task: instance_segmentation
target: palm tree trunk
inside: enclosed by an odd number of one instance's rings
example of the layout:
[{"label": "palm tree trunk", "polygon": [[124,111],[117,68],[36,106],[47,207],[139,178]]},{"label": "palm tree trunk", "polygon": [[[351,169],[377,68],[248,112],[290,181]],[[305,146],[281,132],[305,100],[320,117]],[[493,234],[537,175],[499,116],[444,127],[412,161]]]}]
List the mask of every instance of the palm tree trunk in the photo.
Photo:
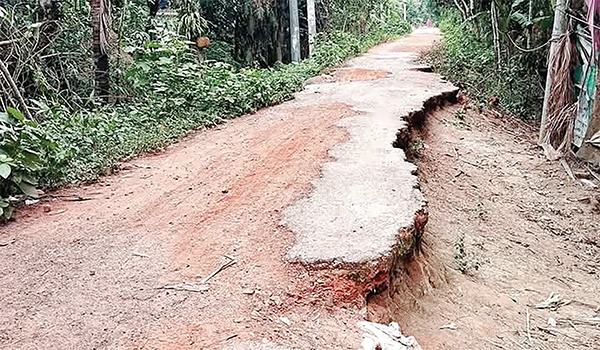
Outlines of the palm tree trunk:
[{"label": "palm tree trunk", "polygon": [[91,0],[91,4],[93,17],[93,41],[92,45],[93,49],[95,95],[105,102],[108,102],[109,90],[109,81],[108,76],[109,62],[106,50],[105,45],[101,39],[102,36],[106,37],[107,28],[105,26],[104,18],[107,11],[106,7],[108,4],[103,0]]}]

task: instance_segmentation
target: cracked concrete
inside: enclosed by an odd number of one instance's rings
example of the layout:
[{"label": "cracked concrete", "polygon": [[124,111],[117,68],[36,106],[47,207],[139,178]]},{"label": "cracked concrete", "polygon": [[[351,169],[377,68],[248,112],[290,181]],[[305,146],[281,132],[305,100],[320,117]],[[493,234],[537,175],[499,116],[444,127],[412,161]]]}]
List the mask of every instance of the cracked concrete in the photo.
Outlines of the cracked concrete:
[{"label": "cracked concrete", "polygon": [[311,104],[323,99],[346,103],[362,114],[339,121],[338,125],[347,128],[348,141],[329,150],[332,161],[323,165],[321,177],[313,182],[314,188],[308,196],[297,201],[285,210],[282,217],[282,224],[293,231],[295,240],[287,255],[288,261],[314,265],[332,265],[344,268],[358,269],[365,268],[369,271],[381,265],[382,261],[386,264],[401,251],[411,248],[412,234],[417,213],[425,208],[427,202],[418,188],[415,165],[408,162],[404,150],[392,147],[397,131],[408,127],[405,117],[410,113],[422,109],[424,102],[432,97],[450,93],[458,90],[452,84],[442,81],[439,75],[416,70],[416,50],[405,50],[407,43],[417,48],[431,45],[431,38],[435,31],[426,29],[416,31],[407,39],[386,44],[350,61],[345,69],[375,69],[389,72],[389,77],[372,81],[358,81],[338,83],[321,83],[309,85],[305,91],[298,95],[298,99]]}]

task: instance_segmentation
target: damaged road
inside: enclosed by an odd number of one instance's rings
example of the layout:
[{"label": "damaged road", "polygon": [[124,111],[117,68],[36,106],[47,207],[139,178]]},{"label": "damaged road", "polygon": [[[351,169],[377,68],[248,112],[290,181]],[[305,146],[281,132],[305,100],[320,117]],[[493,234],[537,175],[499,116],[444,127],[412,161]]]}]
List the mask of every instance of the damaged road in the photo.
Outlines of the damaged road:
[{"label": "damaged road", "polygon": [[[386,287],[397,258],[411,251],[427,220],[427,206],[417,184],[414,165],[407,161],[404,150],[392,146],[411,126],[411,118],[432,98],[453,98],[457,90],[434,74],[421,71],[413,62],[418,50],[439,39],[439,32],[423,30],[404,39],[379,46],[328,75],[314,78],[296,100],[227,122],[212,130],[201,130],[161,152],[123,164],[121,172],[92,185],[58,191],[38,205],[23,209],[16,221],[0,230],[0,242],[12,242],[0,248],[0,300],[0,349],[112,349],[291,348],[298,349],[356,348],[362,340],[357,323],[365,318],[365,297]],[[86,201],[70,201],[65,198],[86,198]]]}]

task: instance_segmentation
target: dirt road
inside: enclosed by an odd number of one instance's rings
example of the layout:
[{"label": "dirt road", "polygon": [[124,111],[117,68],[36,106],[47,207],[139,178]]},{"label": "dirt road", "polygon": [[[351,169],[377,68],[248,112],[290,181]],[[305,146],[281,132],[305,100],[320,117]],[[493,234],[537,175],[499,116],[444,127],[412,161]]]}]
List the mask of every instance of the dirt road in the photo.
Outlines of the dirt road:
[{"label": "dirt road", "polygon": [[[405,114],[436,92],[436,85],[444,86],[437,77],[409,69],[417,49],[431,44],[439,34],[421,31],[401,41],[382,45],[331,74],[318,78],[293,101],[239,118],[213,129],[199,131],[166,150],[125,163],[117,175],[106,177],[97,184],[56,192],[41,205],[24,209],[15,222],[1,229],[0,242],[13,242],[0,248],[0,347],[10,349],[209,349],[235,346],[254,349],[245,342],[257,342],[304,349],[355,348],[361,342],[356,323],[364,317],[364,290],[346,278],[286,262],[284,258],[294,242],[294,232],[281,224],[281,211],[310,194],[324,164],[333,160],[327,152],[337,145],[348,144],[358,151],[371,144],[373,160],[388,156],[381,164],[397,163],[411,193],[405,196],[412,203],[413,164],[405,163],[402,151],[393,149],[392,142]],[[213,276],[210,274],[231,259],[236,261]],[[373,114],[374,108],[388,113]],[[376,224],[376,211],[370,224]],[[392,227],[392,236],[400,227]],[[378,199],[376,191],[369,196]],[[382,70],[387,65],[392,71]]]},{"label": "dirt road", "polygon": [[[57,191],[38,205],[22,209],[16,221],[0,229],[0,260],[0,349],[357,349],[362,339],[356,323],[364,318],[382,322],[397,321],[405,334],[414,335],[425,349],[583,349],[600,347],[600,311],[598,190],[587,189],[570,179],[556,162],[548,162],[535,144],[535,130],[523,123],[491,113],[475,113],[476,103],[442,109],[429,116],[423,129],[412,127],[412,139],[406,139],[407,116],[431,97],[454,88],[436,75],[419,71],[412,59],[440,36],[430,31],[419,31],[405,39],[380,46],[330,73],[316,78],[293,101],[233,120],[213,129],[199,131],[163,151],[122,164],[120,172],[93,185]],[[425,219],[428,205],[429,219],[420,253],[403,257],[401,253]],[[403,150],[391,147],[394,141],[412,149],[417,167],[407,162]],[[539,308],[551,293],[560,294],[548,307]]]}]

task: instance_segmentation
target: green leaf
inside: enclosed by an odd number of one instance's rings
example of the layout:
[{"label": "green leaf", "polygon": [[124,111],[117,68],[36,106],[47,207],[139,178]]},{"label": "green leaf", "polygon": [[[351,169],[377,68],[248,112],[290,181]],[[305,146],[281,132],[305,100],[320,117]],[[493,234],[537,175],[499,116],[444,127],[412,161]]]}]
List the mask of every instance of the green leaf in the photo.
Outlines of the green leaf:
[{"label": "green leaf", "polygon": [[38,127],[38,123],[34,121],[30,120],[25,121],[25,123],[28,127],[29,126],[33,128],[37,128]]},{"label": "green leaf", "polygon": [[18,186],[21,190],[22,192],[28,196],[35,198],[38,198],[37,190],[36,187],[28,183],[23,181],[18,184]]},{"label": "green leaf", "polygon": [[513,13],[512,13],[510,17],[511,19],[517,22],[522,26],[520,27],[526,28],[532,25],[532,24],[524,14],[517,12]]},{"label": "green leaf", "polygon": [[0,216],[1,218],[4,214],[4,211],[2,207],[0,207]]},{"label": "green leaf", "polygon": [[40,155],[36,152],[31,150],[25,149],[23,149],[24,159],[24,163],[29,167],[35,167],[40,161]]},{"label": "green leaf", "polygon": [[12,108],[13,107],[9,107],[6,109],[9,115],[16,119],[20,121],[24,121],[24,117],[22,113],[16,109]]},{"label": "green leaf", "polygon": [[34,185],[34,186],[38,184],[38,181],[34,178],[28,175],[23,175],[22,177],[22,181],[23,181],[30,184],[30,185]]},{"label": "green leaf", "polygon": [[12,168],[7,164],[0,164],[0,177],[2,177],[5,179],[6,179],[10,176]]},{"label": "green leaf", "polygon": [[0,208],[5,208],[9,207],[9,202],[5,200],[0,200]]},{"label": "green leaf", "polygon": [[513,2],[512,7],[512,9],[515,9],[522,4],[525,0],[515,0],[517,1]]}]

